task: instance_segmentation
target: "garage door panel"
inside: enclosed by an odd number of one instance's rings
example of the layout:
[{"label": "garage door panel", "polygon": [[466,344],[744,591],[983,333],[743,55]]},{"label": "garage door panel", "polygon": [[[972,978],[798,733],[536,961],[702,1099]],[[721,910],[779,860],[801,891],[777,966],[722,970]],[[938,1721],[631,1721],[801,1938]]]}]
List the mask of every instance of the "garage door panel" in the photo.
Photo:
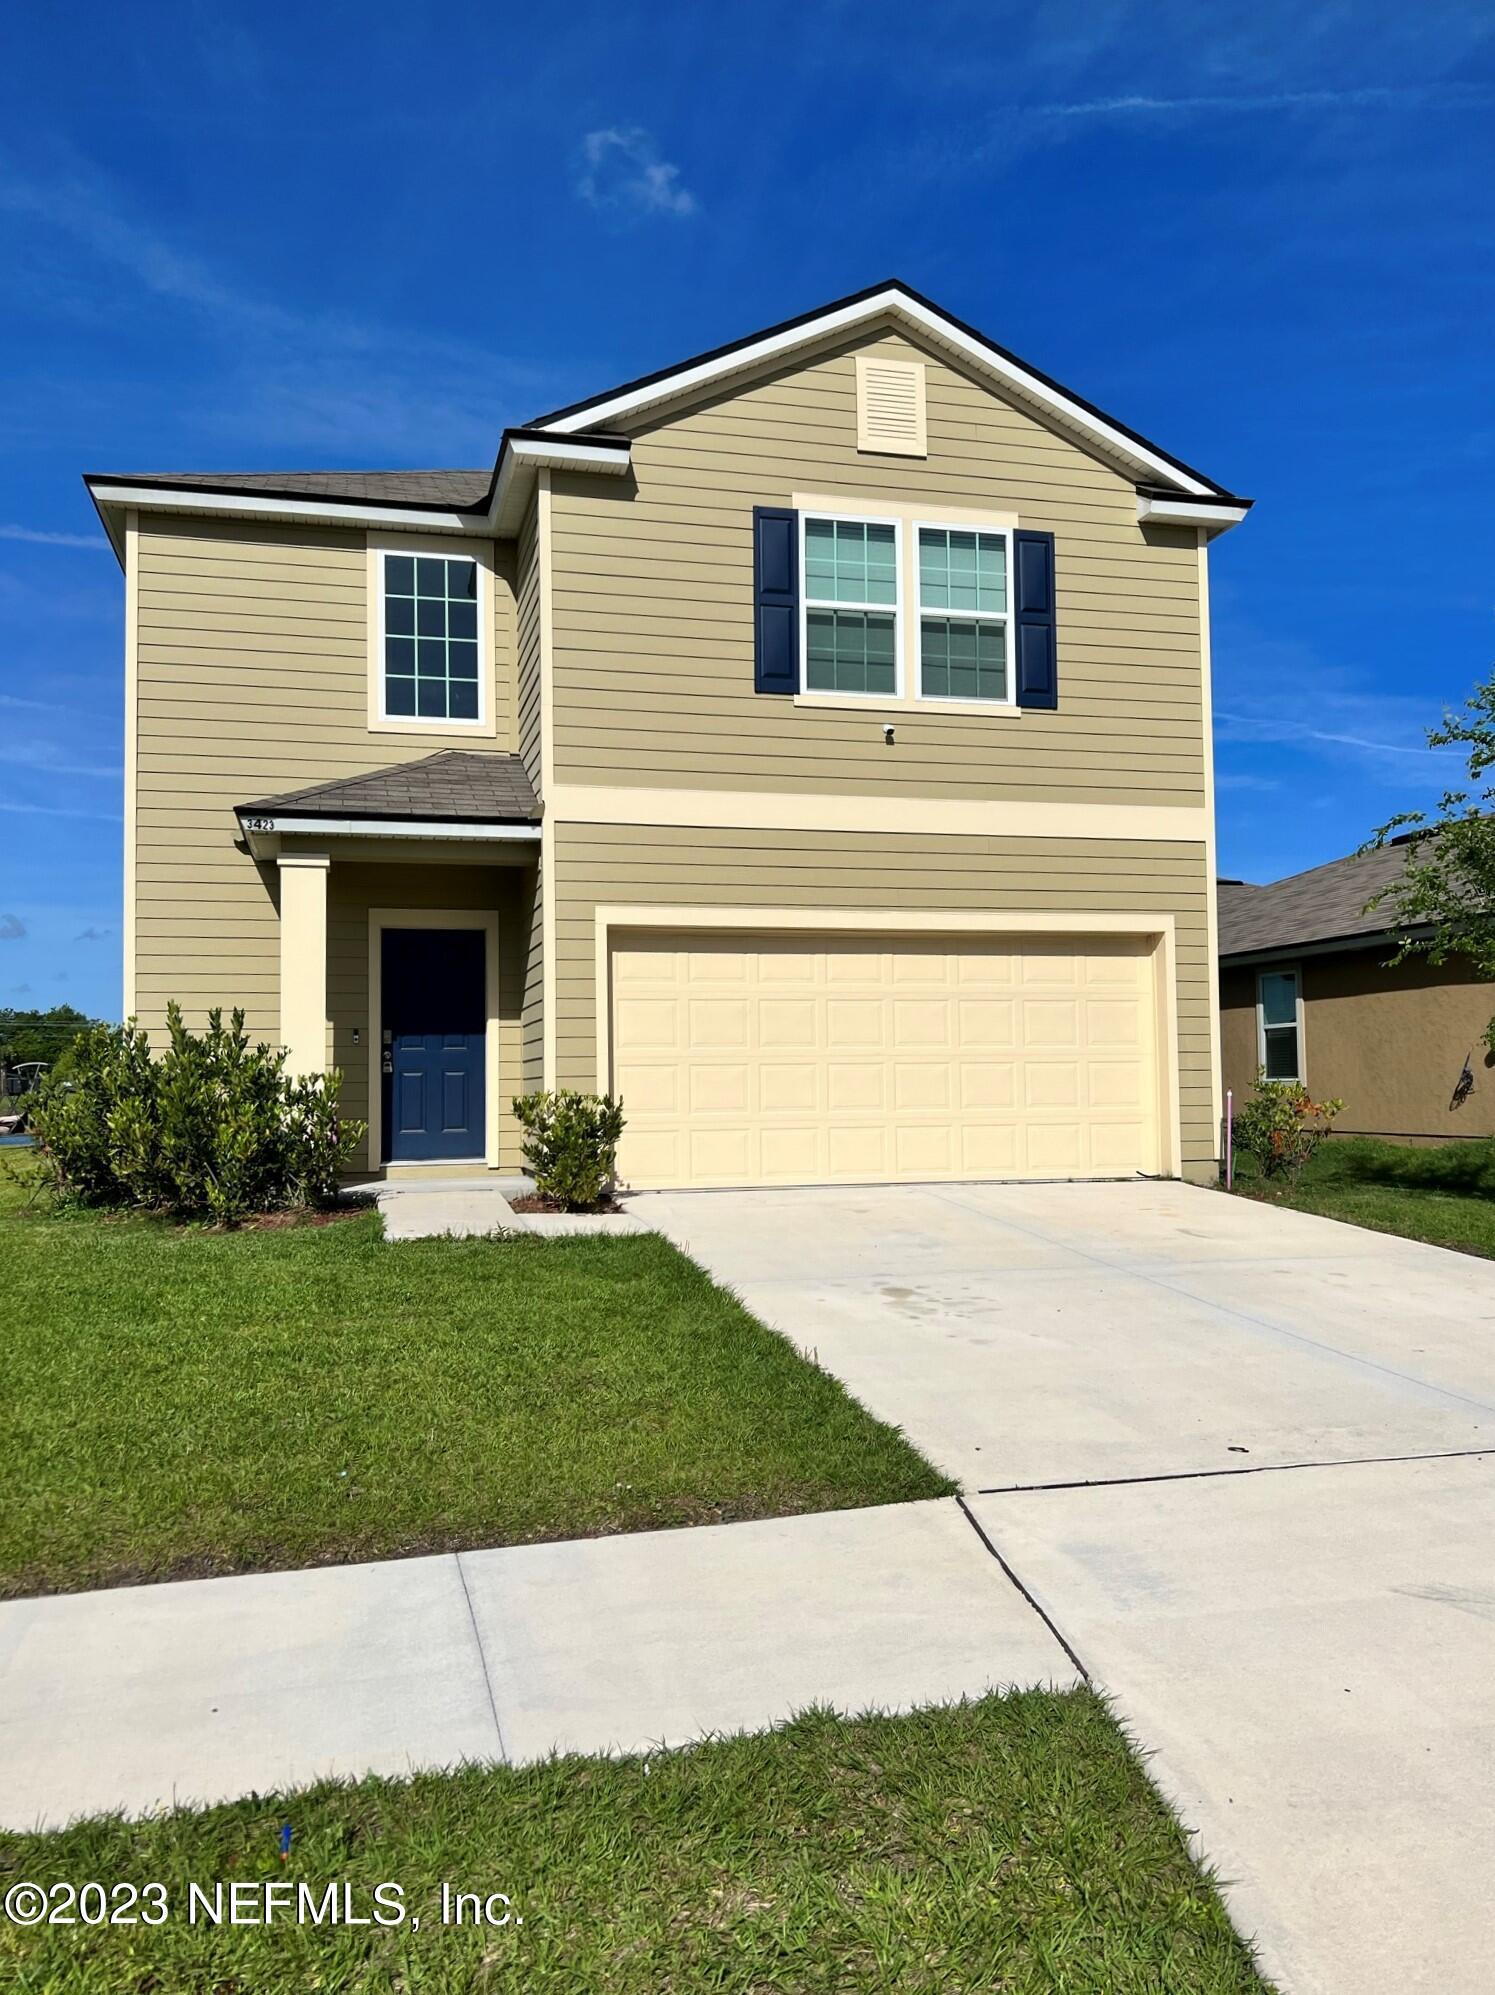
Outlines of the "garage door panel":
[{"label": "garage door panel", "polygon": [[618,940],[612,962],[613,1085],[628,1117],[619,1162],[625,1180],[641,1186],[1085,1175],[1159,1169],[1155,1004],[1149,946],[1141,940],[1088,938],[1070,946],[1008,938],[824,939],[653,934]]},{"label": "garage door panel", "polygon": [[781,1113],[801,1114],[821,1107],[821,1068],[814,1064],[784,1064],[764,1060],[757,1068],[759,1105],[764,1114]]}]

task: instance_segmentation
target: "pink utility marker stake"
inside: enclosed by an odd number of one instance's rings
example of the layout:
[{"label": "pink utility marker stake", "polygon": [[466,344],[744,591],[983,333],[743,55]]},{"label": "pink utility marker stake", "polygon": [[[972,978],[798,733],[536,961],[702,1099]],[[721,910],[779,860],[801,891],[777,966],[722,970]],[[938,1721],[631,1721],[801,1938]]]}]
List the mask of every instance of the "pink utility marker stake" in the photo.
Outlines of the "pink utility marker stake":
[{"label": "pink utility marker stake", "polygon": [[1225,1164],[1225,1178],[1227,1191],[1233,1189],[1233,1090],[1226,1091]]}]

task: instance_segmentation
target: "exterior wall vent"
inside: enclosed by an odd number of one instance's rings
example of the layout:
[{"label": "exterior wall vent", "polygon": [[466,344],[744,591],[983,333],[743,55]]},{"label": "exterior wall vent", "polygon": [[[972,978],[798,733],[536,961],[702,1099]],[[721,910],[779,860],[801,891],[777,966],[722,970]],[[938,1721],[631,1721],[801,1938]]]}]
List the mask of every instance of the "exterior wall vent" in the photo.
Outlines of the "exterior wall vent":
[{"label": "exterior wall vent", "polygon": [[864,357],[856,358],[857,403],[857,446],[860,451],[926,456],[925,364]]}]

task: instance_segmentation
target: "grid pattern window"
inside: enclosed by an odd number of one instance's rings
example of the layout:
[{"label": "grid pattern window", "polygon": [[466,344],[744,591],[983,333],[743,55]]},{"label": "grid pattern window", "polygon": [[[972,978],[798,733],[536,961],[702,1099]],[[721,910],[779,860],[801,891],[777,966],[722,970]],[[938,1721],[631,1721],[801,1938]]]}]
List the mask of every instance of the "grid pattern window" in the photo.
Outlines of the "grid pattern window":
[{"label": "grid pattern window", "polygon": [[923,698],[1006,702],[1011,698],[1007,535],[957,528],[919,527],[918,560],[920,626],[919,691]]},{"label": "grid pattern window", "polygon": [[391,554],[384,556],[384,669],[385,711],[388,716],[438,720],[477,721],[481,718],[479,682],[478,573],[475,560]]},{"label": "grid pattern window", "polygon": [[807,691],[891,696],[897,689],[898,544],[893,524],[809,517],[804,526],[805,680]]},{"label": "grid pattern window", "polygon": [[1260,975],[1258,1005],[1262,1063],[1268,1080],[1302,1080],[1298,1001],[1299,993],[1297,972],[1265,972]]}]

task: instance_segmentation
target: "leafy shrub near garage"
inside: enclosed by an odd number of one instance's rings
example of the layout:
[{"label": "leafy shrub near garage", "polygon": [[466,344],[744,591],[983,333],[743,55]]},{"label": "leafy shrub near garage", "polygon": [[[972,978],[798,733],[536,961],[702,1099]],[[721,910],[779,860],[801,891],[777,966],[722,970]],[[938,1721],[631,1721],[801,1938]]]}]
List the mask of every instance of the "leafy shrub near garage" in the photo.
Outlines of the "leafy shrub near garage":
[{"label": "leafy shrub near garage", "polygon": [[540,1196],[568,1211],[587,1211],[600,1205],[615,1181],[617,1147],[625,1122],[621,1104],[612,1097],[564,1090],[533,1093],[513,1099],[513,1111],[525,1133],[523,1156]]},{"label": "leafy shrub near garage", "polygon": [[253,1213],[332,1202],[339,1174],[362,1135],[362,1125],[343,1121],[337,1112],[338,1073],[302,1077],[285,1074],[283,1053],[249,1041],[241,1009],[225,1024],[220,1009],[209,1012],[206,1032],[192,1033],[175,1002],[168,1006],[168,1047],[153,1059],[147,1033],[134,1024],[99,1026],[80,1036],[69,1073],[47,1078],[37,1095],[31,1119],[46,1180],[57,1194],[88,1205],[138,1209],[230,1225]]},{"label": "leafy shrub near garage", "polygon": [[1253,1157],[1264,1177],[1280,1176],[1295,1180],[1330,1133],[1334,1121],[1346,1105],[1338,1097],[1316,1102],[1301,1081],[1270,1080],[1262,1069],[1255,1076],[1253,1095],[1235,1113],[1233,1127],[1235,1148]]}]

